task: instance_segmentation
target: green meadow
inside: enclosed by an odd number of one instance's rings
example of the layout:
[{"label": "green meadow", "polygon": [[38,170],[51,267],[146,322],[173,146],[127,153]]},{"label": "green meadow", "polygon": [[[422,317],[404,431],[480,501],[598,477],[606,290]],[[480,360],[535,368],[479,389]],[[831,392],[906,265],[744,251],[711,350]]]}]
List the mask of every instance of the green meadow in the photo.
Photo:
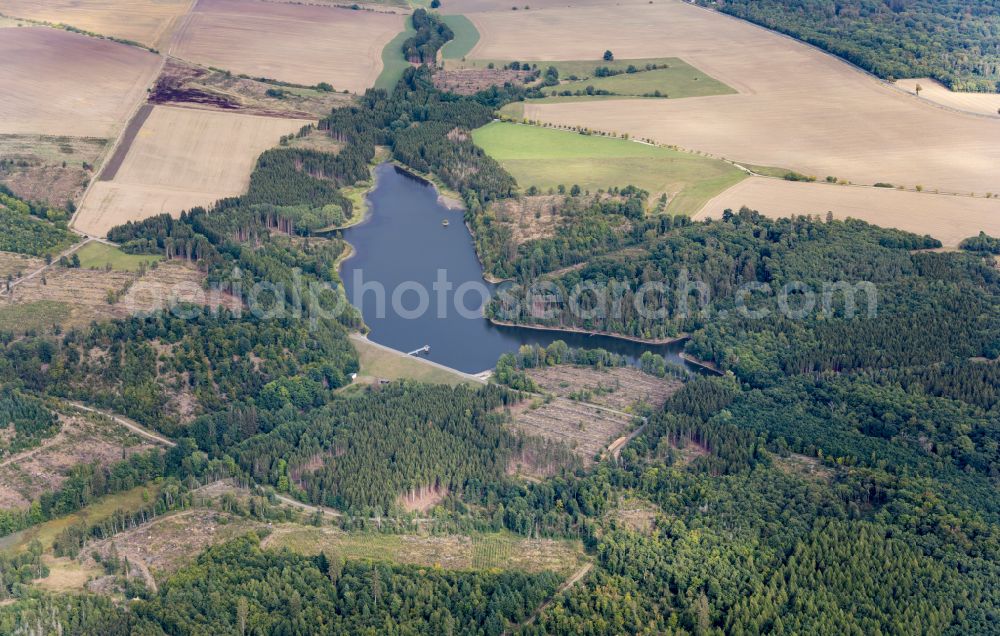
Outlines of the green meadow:
[{"label": "green meadow", "polygon": [[473,23],[465,15],[445,15],[441,18],[452,30],[455,38],[445,44],[441,50],[441,54],[444,59],[463,59],[479,41],[480,35]]},{"label": "green meadow", "polygon": [[80,267],[84,269],[106,269],[109,265],[112,270],[138,271],[143,263],[147,265],[153,262],[161,260],[161,256],[144,254],[139,255],[127,254],[116,247],[95,241],[91,241],[76,252],[80,259]]},{"label": "green meadow", "polygon": [[399,81],[409,64],[403,55],[402,44],[415,33],[411,20],[407,17],[405,29],[387,43],[382,52],[383,69],[374,84],[374,88],[391,91]]},{"label": "green meadow", "polygon": [[[653,95],[658,91],[662,97],[679,98],[735,94],[735,90],[678,58],[650,58],[646,59],[628,59],[606,62],[601,60],[549,61],[533,61],[529,63],[543,72],[552,65],[559,71],[560,85],[542,88],[547,95],[555,95],[564,91],[586,91],[588,86],[611,93],[619,97],[636,97]],[[445,65],[452,68],[484,68],[491,64],[498,68],[508,64],[510,60],[467,60],[462,62],[448,61]],[[561,101],[576,101],[590,99],[606,99],[610,96],[585,96],[559,96],[550,99]],[[617,75],[598,77],[593,74],[598,67],[606,67],[613,71],[623,71]],[[631,74],[627,72],[628,67],[633,67],[637,70]],[[646,65],[661,67],[645,70]]]},{"label": "green meadow", "polygon": [[726,162],[694,154],[621,139],[504,122],[493,122],[472,132],[474,141],[514,176],[522,190],[535,186],[543,191],[563,185],[568,188],[575,184],[592,191],[617,186],[633,185],[649,191],[653,201],[665,192],[668,196],[667,211],[673,214],[694,214],[710,199],[745,178],[744,172]]}]

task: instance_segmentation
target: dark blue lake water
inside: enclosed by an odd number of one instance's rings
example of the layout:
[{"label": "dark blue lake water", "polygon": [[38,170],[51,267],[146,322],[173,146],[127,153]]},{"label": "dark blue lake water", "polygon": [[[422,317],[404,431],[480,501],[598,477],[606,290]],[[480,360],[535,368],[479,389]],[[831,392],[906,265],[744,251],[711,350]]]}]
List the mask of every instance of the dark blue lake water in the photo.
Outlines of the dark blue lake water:
[{"label": "dark blue lake water", "polygon": [[677,356],[683,344],[649,345],[607,337],[493,325],[481,315],[484,293],[492,293],[497,287],[486,282],[461,210],[452,210],[441,204],[435,187],[387,163],[376,168],[376,186],[368,197],[370,215],[363,223],[344,230],[343,237],[354,246],[354,254],[343,262],[340,272],[349,298],[361,311],[373,341],[406,353],[429,345],[428,359],[465,372],[477,373],[493,367],[500,355],[526,344],[547,345],[556,340],[564,340],[570,347],[601,348],[626,356],[634,362],[645,350],[655,351],[674,363],[688,365]]}]

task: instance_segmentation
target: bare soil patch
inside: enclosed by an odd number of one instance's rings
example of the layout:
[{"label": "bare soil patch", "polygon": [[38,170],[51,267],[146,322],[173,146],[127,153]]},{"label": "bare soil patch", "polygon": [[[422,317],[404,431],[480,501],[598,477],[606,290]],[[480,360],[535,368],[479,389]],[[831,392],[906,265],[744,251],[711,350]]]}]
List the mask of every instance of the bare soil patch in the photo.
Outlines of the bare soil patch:
[{"label": "bare soil patch", "polygon": [[314,128],[307,134],[301,137],[296,137],[289,142],[289,147],[306,149],[329,153],[337,153],[343,148],[343,144],[337,141],[326,132]]},{"label": "bare soil patch", "polygon": [[795,182],[776,179],[749,178],[710,200],[694,218],[721,218],[725,209],[738,210],[743,204],[773,218],[807,213],[824,217],[831,210],[835,218],[853,217],[878,225],[898,228],[922,235],[928,234],[940,240],[947,247],[956,247],[964,239],[984,231],[993,236],[1000,234],[1000,198],[941,195],[925,192],[921,193],[884,188],[867,188]]},{"label": "bare soil patch", "polygon": [[97,462],[102,465],[111,465],[132,454],[151,448],[149,444],[112,421],[96,415],[60,415],[61,430],[54,436],[45,440],[37,447],[0,460],[0,508],[25,508],[42,493],[57,489],[63,482],[71,468],[81,464]]},{"label": "bare soil patch", "polygon": [[527,374],[535,381],[544,392],[565,398],[575,397],[584,401],[619,410],[628,410],[640,402],[656,409],[662,407],[668,397],[680,389],[683,384],[680,380],[657,378],[632,367],[598,369],[591,367],[578,367],[566,365],[548,367],[528,370]]},{"label": "bare soil patch", "polygon": [[84,200],[75,222],[76,228],[91,235],[102,236],[113,226],[166,212],[177,215],[182,211],[198,205],[210,205],[220,198],[241,194],[247,187],[251,171],[260,153],[276,144],[282,135],[295,132],[311,121],[159,106],[155,106],[136,136],[113,180],[95,183]]},{"label": "bare soil patch", "polygon": [[190,0],[0,0],[0,12],[8,15],[56,24],[65,24],[90,32],[122,39],[135,41],[157,49],[165,48],[172,30],[191,4]]},{"label": "bare soil patch", "polygon": [[318,118],[328,115],[331,109],[348,103],[352,97],[341,93],[294,87],[282,87],[195,65],[171,58],[167,62],[149,97],[149,102],[157,104],[170,104],[192,108],[202,108],[210,110],[237,111],[249,114],[297,118]]},{"label": "bare soil patch", "polygon": [[159,263],[155,269],[150,269],[132,285],[116,304],[116,308],[127,314],[156,311],[183,302],[238,310],[241,306],[240,300],[232,295],[215,290],[204,288],[205,274],[192,264],[182,260],[173,260]]},{"label": "bare soil patch", "polygon": [[141,99],[152,82],[161,61],[156,55],[135,47],[46,27],[6,28],[0,41],[0,84],[4,89],[0,94],[0,133],[111,137]]},{"label": "bare soil patch", "polygon": [[788,473],[797,475],[821,481],[828,481],[833,478],[834,471],[829,467],[822,464],[818,459],[804,455],[792,453],[786,457],[774,456],[775,462],[778,468]]},{"label": "bare soil patch", "polygon": [[1000,190],[1000,120],[950,111],[905,94],[816,49],[736,19],[673,0],[662,0],[652,4],[636,0],[604,5],[470,13],[482,37],[468,57],[486,59],[551,60],[591,59],[597,49],[611,48],[617,58],[678,57],[736,90],[739,94],[671,100],[608,100],[525,105],[525,118],[620,132],[752,164],[784,166],[821,178],[831,175],[858,183],[893,182],[966,193]]},{"label": "bare soil patch", "polygon": [[385,45],[404,28],[404,15],[342,8],[245,0],[199,0],[177,32],[170,52],[178,57],[253,77],[262,77],[305,85],[327,82],[339,90],[362,92],[373,84],[382,69],[381,52]]}]

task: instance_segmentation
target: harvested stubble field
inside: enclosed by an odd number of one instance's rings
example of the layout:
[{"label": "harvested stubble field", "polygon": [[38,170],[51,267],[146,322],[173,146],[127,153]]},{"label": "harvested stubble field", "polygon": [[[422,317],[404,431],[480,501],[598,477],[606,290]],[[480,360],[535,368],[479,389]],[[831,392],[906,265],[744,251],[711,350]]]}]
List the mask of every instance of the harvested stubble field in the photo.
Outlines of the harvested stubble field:
[{"label": "harvested stubble field", "polygon": [[305,85],[327,82],[339,90],[362,92],[374,83],[382,68],[381,55],[384,46],[404,28],[404,16],[400,14],[322,6],[266,2],[258,0],[199,0],[176,32],[170,52],[177,57],[255,77],[262,77]]},{"label": "harvested stubble field", "polygon": [[264,547],[285,547],[302,554],[314,555],[324,551],[329,557],[336,556],[346,560],[373,560],[458,570],[476,570],[499,569],[533,572],[546,571],[571,572],[583,559],[582,545],[576,541],[541,539],[528,539],[506,534],[446,535],[397,535],[370,533],[349,533],[326,527],[320,528],[295,524],[284,524],[276,528],[263,542]]},{"label": "harvested stubble field", "polygon": [[1000,117],[1000,94],[990,93],[954,92],[932,78],[917,78],[897,80],[895,85],[900,88],[915,95],[917,84],[922,88],[918,97],[946,107],[994,117]]},{"label": "harvested stubble field", "polygon": [[513,175],[522,189],[535,186],[544,191],[562,184],[569,188],[575,183],[592,192],[614,186],[634,185],[650,192],[652,200],[666,192],[669,198],[668,211],[672,213],[694,214],[710,199],[746,177],[746,173],[723,161],[676,150],[621,139],[505,122],[494,122],[473,131],[473,140]]},{"label": "harvested stubble field", "polygon": [[0,133],[17,134],[60,135],[104,138],[113,136],[134,107],[144,96],[160,65],[160,59],[155,55],[138,48],[47,27],[4,29],[0,42],[0,84],[4,89],[0,94]]},{"label": "harvested stubble field", "polygon": [[590,391],[586,401],[618,410],[625,410],[642,403],[654,408],[661,408],[668,397],[680,389],[683,384],[680,380],[656,378],[633,367],[620,367],[600,369],[567,365],[558,365],[527,370],[527,374],[543,391],[564,398],[582,391]]},{"label": "harvested stubble field", "polygon": [[788,216],[796,214],[814,214],[825,218],[828,211],[832,211],[835,218],[851,217],[879,225],[895,227],[922,235],[928,234],[940,240],[947,247],[957,247],[961,240],[984,231],[991,235],[1000,235],[1000,199],[911,192],[885,188],[852,187],[815,183],[806,183],[754,177],[744,181],[709,201],[695,217],[721,219],[724,209],[738,210],[743,204],[770,216]]},{"label": "harvested stubble field", "polygon": [[191,5],[190,0],[0,0],[0,12],[8,15],[55,24],[64,24],[93,33],[137,42],[158,49],[165,48],[174,27]]},{"label": "harvested stubble field", "polygon": [[562,398],[555,398],[545,402],[541,398],[527,400],[509,409],[512,427],[527,434],[562,443],[578,455],[585,464],[589,464],[614,439],[623,434],[632,424],[634,418],[628,415],[616,413],[591,405]]},{"label": "harvested stubble field", "polygon": [[139,220],[165,212],[175,215],[194,206],[207,206],[224,197],[238,195],[246,190],[251,172],[260,153],[276,144],[282,135],[296,132],[310,120],[284,119],[161,106],[155,106],[139,131],[112,180],[95,182],[84,200],[74,223],[76,229],[94,236],[104,236],[110,228],[130,220]]},{"label": "harvested stubble field", "polygon": [[676,56],[737,90],[739,94],[674,100],[615,100],[525,105],[525,118],[618,131],[754,164],[786,166],[822,178],[831,175],[858,183],[893,182],[966,193],[1000,191],[1000,120],[949,111],[909,96],[818,50],[728,16],[672,0],[650,4],[636,0],[612,5],[470,13],[482,37],[469,58],[538,60],[591,58],[606,47],[622,58]]},{"label": "harvested stubble field", "polygon": [[58,489],[71,468],[78,465],[96,463],[107,466],[122,460],[123,456],[143,451],[151,447],[140,438],[116,423],[97,414],[85,413],[74,415],[60,415],[61,430],[53,436],[42,441],[40,445],[12,456],[0,459],[0,509],[27,508],[40,494]]},{"label": "harvested stubble field", "polygon": [[[349,95],[310,88],[288,86],[276,87],[272,84],[245,78],[170,58],[166,62],[163,70],[149,96],[149,102],[156,104],[171,104],[192,108],[201,108],[211,110],[236,111],[248,114],[296,118],[318,118],[328,115],[331,109],[343,105],[352,99]],[[279,96],[274,96],[273,91],[278,91]]]},{"label": "harvested stubble field", "polygon": [[68,200],[78,203],[93,173],[83,165],[96,166],[107,147],[107,139],[97,138],[39,135],[0,134],[0,182],[9,188],[20,198],[31,201],[42,201],[54,206],[63,206]]}]

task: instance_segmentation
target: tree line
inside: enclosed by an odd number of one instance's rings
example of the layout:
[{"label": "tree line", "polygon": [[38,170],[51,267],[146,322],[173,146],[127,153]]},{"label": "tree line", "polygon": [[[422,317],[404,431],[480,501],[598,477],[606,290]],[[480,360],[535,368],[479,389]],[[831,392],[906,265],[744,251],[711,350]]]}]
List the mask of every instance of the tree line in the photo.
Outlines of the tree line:
[{"label": "tree line", "polygon": [[967,3],[961,0],[888,0],[881,2],[857,0],[722,0],[717,3],[698,0],[701,4],[717,6],[719,10],[792,36],[828,51],[888,81],[902,78],[932,77],[954,91],[1000,92],[1000,43],[996,36],[1000,23],[1000,7],[994,2]]}]

